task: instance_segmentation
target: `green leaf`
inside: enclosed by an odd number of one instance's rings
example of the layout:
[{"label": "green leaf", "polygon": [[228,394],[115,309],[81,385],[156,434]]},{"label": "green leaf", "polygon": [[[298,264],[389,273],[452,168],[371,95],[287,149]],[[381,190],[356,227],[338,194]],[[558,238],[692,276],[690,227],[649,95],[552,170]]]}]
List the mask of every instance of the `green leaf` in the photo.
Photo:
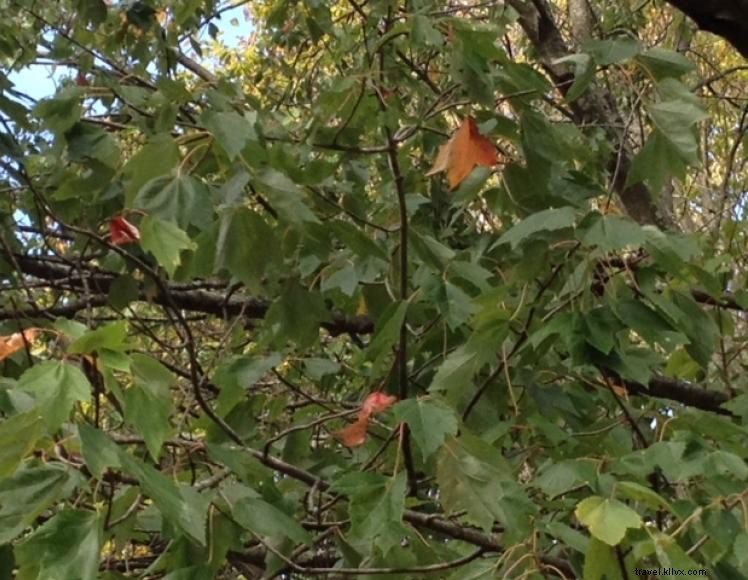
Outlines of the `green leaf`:
[{"label": "green leaf", "polygon": [[79,15],[87,22],[95,26],[100,24],[106,20],[107,14],[107,4],[102,0],[80,0],[76,2]]},{"label": "green leaf", "polygon": [[124,391],[125,418],[129,424],[133,425],[143,437],[149,452],[154,459],[158,461],[163,442],[173,433],[174,429],[169,421],[173,410],[173,404],[171,388],[175,381],[174,375],[154,358],[135,353],[132,357],[132,371],[134,379],[133,384]]},{"label": "green leaf", "polygon": [[364,546],[376,545],[385,556],[395,546],[399,544],[403,537],[409,534],[401,522],[405,506],[406,484],[405,474],[402,472],[392,479],[373,473],[353,473],[345,475],[333,484],[332,489],[343,493],[349,496],[349,513],[351,520],[350,540]]},{"label": "green leaf", "polygon": [[184,229],[190,224],[203,228],[212,222],[214,213],[212,203],[212,197],[210,192],[203,182],[189,175],[180,174],[175,177],[163,176],[154,178],[141,187],[132,203],[132,207],[140,209],[148,213],[150,217],[170,222],[174,221],[179,227]]},{"label": "green leaf", "polygon": [[628,60],[639,53],[640,47],[638,40],[627,38],[612,38],[614,39],[594,40],[587,40],[582,46],[583,51],[589,53],[598,65],[603,66],[614,64]]},{"label": "green leaf", "polygon": [[256,140],[257,136],[253,124],[246,117],[234,112],[218,112],[208,111],[201,117],[201,121],[207,130],[210,131],[218,143],[225,152],[230,160],[233,160],[244,148],[250,140]]},{"label": "green leaf", "polygon": [[80,104],[81,90],[76,87],[67,87],[51,98],[41,100],[36,106],[33,111],[35,115],[44,120],[44,125],[55,133],[61,134],[70,129],[81,118],[82,110]]},{"label": "green leaf", "polygon": [[440,32],[431,24],[431,20],[425,16],[416,14],[411,18],[411,36],[413,43],[422,46],[439,47],[444,44],[444,40]]},{"label": "green leaf", "polygon": [[0,421],[0,477],[6,477],[13,474],[21,462],[33,449],[38,439],[42,437],[44,429],[44,424],[38,409],[33,410]]},{"label": "green leaf", "polygon": [[319,223],[319,219],[304,202],[302,192],[298,185],[291,180],[288,176],[274,169],[267,169],[258,176],[256,187],[262,193],[266,194],[271,206],[275,209],[283,220],[299,226],[305,222]]},{"label": "green leaf", "polygon": [[578,238],[588,246],[596,246],[605,252],[640,246],[645,242],[646,236],[640,225],[628,218],[614,215],[600,215],[592,218],[592,223],[586,227],[581,226],[578,232]]},{"label": "green leaf", "polygon": [[563,207],[561,208],[544,210],[533,214],[513,226],[502,235],[496,243],[498,245],[509,243],[513,249],[526,239],[541,232],[552,231],[573,227],[575,220],[575,212],[573,208],[569,207]]},{"label": "green leaf", "polygon": [[123,180],[128,206],[132,205],[133,200],[144,185],[153,179],[168,174],[179,165],[180,155],[178,147],[171,135],[164,133],[160,133],[151,137],[139,151],[129,159],[122,169]]},{"label": "green leaf", "polygon": [[143,249],[151,252],[158,262],[171,277],[181,262],[180,253],[184,250],[196,250],[196,244],[189,238],[185,232],[172,222],[164,221],[156,217],[147,216],[141,221],[140,228],[141,238],[140,243]]},{"label": "green leaf", "polygon": [[574,64],[574,81],[565,94],[565,99],[571,103],[584,93],[594,79],[595,71],[595,67],[591,56],[587,54],[575,54],[557,59],[553,62],[558,63],[570,62]]},{"label": "green leaf", "polygon": [[690,102],[682,100],[674,100],[661,102],[649,107],[648,113],[658,130],[668,141],[686,163],[693,165],[699,162],[697,136],[694,125],[708,118],[707,114],[698,106]]},{"label": "green leaf", "polygon": [[583,573],[583,580],[624,580],[615,550],[607,544],[592,536],[588,545],[586,552]]},{"label": "green leaf", "polygon": [[461,346],[447,356],[447,357],[440,366],[429,387],[429,392],[440,392],[444,391],[451,392],[460,389],[467,389],[472,383],[472,377],[477,370],[478,362],[478,358],[476,353],[469,350],[464,346]]},{"label": "green leaf", "polygon": [[640,65],[657,79],[669,77],[678,77],[694,69],[695,65],[679,52],[658,47],[654,47],[639,55],[636,59]]},{"label": "green leaf", "polygon": [[138,300],[140,293],[140,288],[138,283],[132,275],[124,274],[114,279],[111,283],[108,295],[108,301],[111,306],[118,309],[123,309],[132,302]]},{"label": "green leaf", "polygon": [[129,424],[133,425],[138,433],[143,436],[147,449],[154,460],[158,461],[163,443],[174,431],[170,421],[172,406],[171,394],[168,390],[164,393],[154,390],[151,385],[145,385],[135,384],[124,391],[125,418]]},{"label": "green leaf", "polygon": [[611,304],[616,315],[624,324],[635,331],[646,341],[659,344],[665,348],[670,350],[689,341],[683,333],[678,332],[668,320],[641,301],[628,298]]},{"label": "green leaf", "polygon": [[589,544],[595,538],[590,538],[579,531],[559,521],[552,521],[546,527],[548,532],[575,550],[581,553],[587,552]]},{"label": "green leaf", "polygon": [[79,401],[88,402],[91,397],[91,387],[86,377],[78,367],[68,363],[56,361],[46,361],[29,368],[19,379],[19,388],[31,394],[35,398],[39,411],[49,426],[50,431],[56,431],[64,421],[68,418],[75,403]]},{"label": "green leaf", "polygon": [[616,492],[632,500],[642,502],[651,508],[657,510],[664,508],[672,512],[673,509],[669,502],[658,493],[649,488],[635,482],[627,481],[618,481],[615,486]]},{"label": "green leaf", "polygon": [[119,453],[117,445],[106,433],[85,423],[78,424],[78,431],[81,442],[81,452],[86,464],[93,475],[100,477],[106,468],[116,468],[120,467]]},{"label": "green leaf", "polygon": [[675,539],[665,534],[654,532],[653,535],[656,554],[660,564],[666,568],[672,568],[676,570],[694,571],[705,569],[691,558],[676,541]]},{"label": "green leaf", "polygon": [[574,513],[581,523],[588,527],[593,536],[611,546],[616,546],[622,541],[628,528],[638,529],[644,524],[639,514],[620,501],[596,496],[592,496],[580,501]]},{"label": "green leaf", "polygon": [[301,525],[283,511],[262,499],[247,497],[237,502],[232,511],[232,517],[241,525],[255,534],[272,538],[283,539],[288,538],[298,543],[311,545],[311,537]]},{"label": "green leaf", "polygon": [[520,531],[528,525],[525,517],[535,509],[517,483],[507,463],[498,450],[479,439],[464,434],[458,438],[450,437],[442,447],[437,461],[437,480],[441,493],[441,501],[446,509],[452,511],[466,510],[470,520],[487,532],[496,520],[512,531]]},{"label": "green leaf", "polygon": [[51,580],[63,580],[75,578],[77,580],[95,580],[98,576],[102,538],[101,522],[96,512],[66,509],[57,513],[16,548],[16,554],[20,578],[43,578]]},{"label": "green leaf", "polygon": [[709,454],[705,466],[705,472],[709,474],[729,475],[733,476],[739,480],[745,480],[748,476],[748,467],[743,459],[737,455],[724,450],[717,450]]},{"label": "green leaf", "polygon": [[0,544],[7,543],[19,535],[36,520],[38,516],[56,502],[69,495],[80,481],[76,473],[63,464],[56,463],[18,470],[12,477],[3,478],[0,482]]},{"label": "green leaf", "polygon": [[122,350],[126,347],[125,342],[127,335],[127,324],[124,320],[104,325],[94,330],[88,332],[74,341],[67,350],[71,354],[76,354],[91,353],[103,349],[116,350]]},{"label": "green leaf", "polygon": [[586,341],[591,345],[604,354],[609,354],[616,344],[616,333],[622,329],[621,325],[610,308],[606,306],[601,306],[585,314],[584,321],[588,333]]},{"label": "green leaf", "polygon": [[391,303],[383,313],[377,322],[376,327],[376,331],[369,344],[366,351],[366,359],[372,361],[380,361],[389,355],[399,336],[401,328],[404,322],[409,303],[401,301]]},{"label": "green leaf", "polygon": [[458,421],[454,409],[438,399],[428,398],[411,398],[400,402],[393,407],[393,413],[398,422],[406,422],[421,452],[424,461],[440,448],[448,435],[456,435],[458,428]]},{"label": "green leaf", "polygon": [[215,267],[217,271],[224,268],[241,281],[252,291],[257,292],[261,287],[261,280],[264,273],[279,267],[282,262],[281,244],[275,232],[260,215],[246,207],[227,211],[223,214],[216,244]]},{"label": "green leaf", "polygon": [[120,152],[118,141],[102,128],[88,123],[77,123],[64,135],[68,145],[68,154],[71,160],[86,163],[93,161],[100,162],[103,166],[113,169],[119,164]]},{"label": "green leaf", "polygon": [[533,485],[537,486],[547,495],[551,498],[585,483],[589,483],[594,480],[595,475],[594,470],[591,470],[589,464],[584,462],[573,460],[565,460],[557,463],[553,463],[542,471],[538,477],[533,481]]},{"label": "green leaf", "polygon": [[548,163],[557,163],[566,158],[568,152],[559,138],[554,126],[549,123],[546,118],[537,113],[525,110],[521,118],[521,129],[522,147],[527,158],[529,167],[544,165]]},{"label": "green leaf", "polygon": [[663,134],[654,129],[650,134],[642,148],[636,154],[632,161],[631,168],[627,177],[627,186],[640,182],[647,181],[655,192],[659,192],[672,176],[682,180],[685,175],[687,165],[678,151]]},{"label": "green leaf", "polygon": [[221,387],[216,406],[219,415],[224,416],[245,396],[245,392],[253,387],[255,383],[273,368],[281,363],[281,357],[277,352],[265,357],[237,356],[226,361],[217,369],[214,380],[217,385]]},{"label": "green leaf", "polygon": [[123,467],[133,476],[137,478],[143,491],[153,500],[165,519],[169,521],[176,529],[187,535],[201,545],[205,545],[206,539],[206,532],[205,527],[207,510],[210,502],[209,498],[201,494],[193,488],[184,486],[177,487],[170,478],[150,466],[131,457],[124,450],[120,449],[120,461]]},{"label": "green leaf", "polygon": [[329,321],[330,315],[319,292],[306,289],[297,282],[292,280],[285,287],[281,295],[271,306],[268,310],[265,317],[265,323],[271,331],[275,343],[285,345],[286,340],[291,339],[302,348],[312,345],[318,341],[321,323]]}]

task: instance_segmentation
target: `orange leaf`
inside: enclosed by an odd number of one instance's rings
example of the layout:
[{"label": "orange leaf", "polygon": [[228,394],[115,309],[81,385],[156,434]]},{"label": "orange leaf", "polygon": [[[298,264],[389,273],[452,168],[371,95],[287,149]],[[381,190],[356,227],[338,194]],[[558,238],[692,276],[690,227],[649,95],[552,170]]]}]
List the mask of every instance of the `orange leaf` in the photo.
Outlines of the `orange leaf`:
[{"label": "orange leaf", "polygon": [[334,434],[346,447],[354,447],[362,445],[366,440],[367,430],[370,418],[372,414],[384,411],[397,401],[397,397],[379,391],[375,391],[366,397],[359,411],[357,421],[351,424]]},{"label": "orange leaf", "polygon": [[335,435],[346,447],[354,447],[362,445],[366,440],[367,431],[369,420],[368,418],[360,418],[355,422],[335,433]]},{"label": "orange leaf", "polygon": [[140,238],[139,229],[129,222],[122,216],[116,216],[110,220],[109,224],[111,236],[111,242],[116,245],[120,245],[137,242]]},{"label": "orange leaf", "polygon": [[442,145],[432,168],[426,175],[432,175],[439,172],[446,171],[450,189],[454,190],[469,175],[476,165],[492,166],[498,163],[497,150],[493,143],[479,132],[477,125],[472,117],[466,117],[459,128],[446,144]]},{"label": "orange leaf", "polygon": [[24,348],[26,342],[31,343],[35,340],[38,331],[34,328],[30,328],[21,332],[15,333],[9,336],[0,336],[0,361],[1,361],[18,351]]},{"label": "orange leaf", "polygon": [[612,383],[610,386],[617,396],[628,399],[628,390],[624,385]]}]

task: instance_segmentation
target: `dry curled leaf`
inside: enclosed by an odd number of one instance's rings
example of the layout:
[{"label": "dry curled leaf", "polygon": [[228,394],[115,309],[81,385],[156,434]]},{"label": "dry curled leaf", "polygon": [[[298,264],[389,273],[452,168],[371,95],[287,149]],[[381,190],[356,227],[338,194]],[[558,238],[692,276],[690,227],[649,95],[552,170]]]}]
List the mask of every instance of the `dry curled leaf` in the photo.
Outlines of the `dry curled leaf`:
[{"label": "dry curled leaf", "polygon": [[477,165],[492,166],[498,163],[498,157],[496,148],[492,142],[480,133],[473,117],[466,117],[459,128],[446,144],[442,145],[432,168],[426,175],[431,175],[445,171],[451,190],[455,189],[471,172]]},{"label": "dry curled leaf", "polygon": [[38,330],[34,328],[30,328],[20,332],[15,333],[9,336],[0,336],[0,362],[25,347],[25,343],[32,344],[38,334]]},{"label": "dry curled leaf", "polygon": [[378,391],[370,394],[364,401],[358,415],[357,421],[335,433],[335,435],[346,447],[354,447],[362,445],[366,440],[367,428],[372,414],[384,411],[397,401],[397,397]]},{"label": "dry curled leaf", "polygon": [[354,447],[362,445],[365,442],[369,420],[367,417],[365,420],[360,419],[335,433],[335,435],[346,447]]},{"label": "dry curled leaf", "polygon": [[360,411],[359,416],[360,417],[364,416],[368,418],[371,414],[382,412],[396,402],[397,397],[378,391],[370,394],[365,400]]},{"label": "dry curled leaf", "polygon": [[111,242],[116,245],[120,245],[138,242],[140,239],[140,234],[138,228],[129,222],[122,216],[116,216],[110,220],[109,224],[111,236]]}]

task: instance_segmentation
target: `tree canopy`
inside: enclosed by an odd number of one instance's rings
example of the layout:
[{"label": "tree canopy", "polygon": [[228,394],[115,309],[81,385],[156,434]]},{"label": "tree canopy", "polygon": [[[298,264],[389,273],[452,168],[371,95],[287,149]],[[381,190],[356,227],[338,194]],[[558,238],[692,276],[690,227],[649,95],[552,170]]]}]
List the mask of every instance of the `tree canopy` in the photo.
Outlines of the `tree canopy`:
[{"label": "tree canopy", "polygon": [[[176,579],[310,577],[634,579],[642,569],[666,568],[728,579],[748,577],[748,396],[746,227],[748,102],[746,3],[645,0],[329,0],[186,1],[0,0],[0,493],[0,579]],[[41,65],[55,68],[56,91],[36,100],[14,74]],[[240,8],[248,34],[237,42],[224,42],[223,31]]]}]

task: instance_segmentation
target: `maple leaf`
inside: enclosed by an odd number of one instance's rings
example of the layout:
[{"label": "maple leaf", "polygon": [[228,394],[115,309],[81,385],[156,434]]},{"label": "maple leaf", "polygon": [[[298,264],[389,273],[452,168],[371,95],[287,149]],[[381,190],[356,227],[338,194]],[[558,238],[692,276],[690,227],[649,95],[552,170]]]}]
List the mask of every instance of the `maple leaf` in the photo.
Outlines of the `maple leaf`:
[{"label": "maple leaf", "polygon": [[25,347],[25,343],[32,343],[37,336],[38,330],[34,328],[30,328],[20,332],[15,333],[9,336],[0,336],[0,362]]},{"label": "maple leaf", "polygon": [[109,221],[111,237],[111,242],[116,245],[121,245],[136,242],[140,240],[140,233],[137,227],[136,227],[121,216],[116,216]]},{"label": "maple leaf", "polygon": [[498,163],[497,150],[493,143],[480,133],[474,119],[470,117],[466,117],[459,128],[446,144],[442,145],[433,166],[426,176],[446,171],[450,189],[453,190],[469,175],[476,165],[492,166]]},{"label": "maple leaf", "polygon": [[366,440],[366,436],[369,422],[372,414],[384,411],[397,401],[397,397],[379,391],[375,391],[366,397],[358,414],[358,420],[334,434],[346,447],[354,447],[362,445]]}]

